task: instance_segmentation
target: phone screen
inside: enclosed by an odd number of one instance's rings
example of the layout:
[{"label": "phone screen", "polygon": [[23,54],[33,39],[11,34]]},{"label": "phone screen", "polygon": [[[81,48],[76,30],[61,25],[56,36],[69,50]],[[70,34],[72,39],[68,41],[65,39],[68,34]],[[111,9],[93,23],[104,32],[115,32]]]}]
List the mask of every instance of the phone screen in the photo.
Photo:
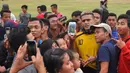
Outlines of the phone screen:
[{"label": "phone screen", "polygon": [[28,40],[30,41],[27,41],[27,48],[28,54],[28,58],[31,62],[31,56],[34,56],[32,55],[36,56],[36,42],[32,40],[33,41]]},{"label": "phone screen", "polygon": [[6,27],[5,30],[6,30],[6,34],[7,36],[10,32],[10,27]]},{"label": "phone screen", "polygon": [[69,22],[68,30],[68,34],[73,35],[77,34],[76,33],[76,22]]}]

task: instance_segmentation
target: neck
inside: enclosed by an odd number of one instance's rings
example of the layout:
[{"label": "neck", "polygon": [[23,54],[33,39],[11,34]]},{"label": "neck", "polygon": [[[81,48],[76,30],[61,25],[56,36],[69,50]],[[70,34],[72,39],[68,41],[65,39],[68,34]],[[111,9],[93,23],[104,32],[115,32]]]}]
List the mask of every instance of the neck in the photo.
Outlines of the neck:
[{"label": "neck", "polygon": [[129,32],[123,35],[121,35],[122,40],[125,41],[128,37],[130,34]]},{"label": "neck", "polygon": [[41,35],[42,42],[43,41],[44,41],[48,39],[49,39],[47,33],[45,33]]},{"label": "neck", "polygon": [[55,11],[57,12],[53,12],[56,14],[58,14],[58,11]]},{"label": "neck", "polygon": [[26,11],[22,13],[24,13],[24,14],[28,12]]},{"label": "neck", "polygon": [[57,29],[52,29],[50,30],[52,37],[52,39],[55,39],[58,34],[59,33],[55,30]]},{"label": "neck", "polygon": [[40,39],[41,38],[35,38],[35,39],[37,43]]},{"label": "neck", "polygon": [[110,37],[106,37],[106,39],[101,43],[103,44],[109,41],[110,39]]}]

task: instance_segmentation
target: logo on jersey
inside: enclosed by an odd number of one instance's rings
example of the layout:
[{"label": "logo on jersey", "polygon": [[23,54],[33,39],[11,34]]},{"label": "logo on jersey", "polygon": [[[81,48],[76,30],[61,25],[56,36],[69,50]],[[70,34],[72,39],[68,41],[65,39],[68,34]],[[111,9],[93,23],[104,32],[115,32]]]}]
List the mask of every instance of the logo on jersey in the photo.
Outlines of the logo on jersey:
[{"label": "logo on jersey", "polygon": [[79,39],[81,40],[78,40],[78,44],[81,45],[83,44],[83,39]]}]

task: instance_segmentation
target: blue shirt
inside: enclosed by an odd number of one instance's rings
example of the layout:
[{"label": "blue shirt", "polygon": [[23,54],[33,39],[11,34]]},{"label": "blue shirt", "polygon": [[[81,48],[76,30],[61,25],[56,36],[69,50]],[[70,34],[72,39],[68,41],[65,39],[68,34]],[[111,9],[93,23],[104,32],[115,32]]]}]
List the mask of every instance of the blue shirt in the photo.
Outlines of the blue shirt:
[{"label": "blue shirt", "polygon": [[98,73],[99,73],[101,69],[100,64],[100,62],[109,62],[108,73],[117,73],[118,57],[119,57],[119,49],[115,46],[115,42],[113,40],[109,40],[109,41],[101,45],[101,46],[98,51],[97,58],[97,65]]}]

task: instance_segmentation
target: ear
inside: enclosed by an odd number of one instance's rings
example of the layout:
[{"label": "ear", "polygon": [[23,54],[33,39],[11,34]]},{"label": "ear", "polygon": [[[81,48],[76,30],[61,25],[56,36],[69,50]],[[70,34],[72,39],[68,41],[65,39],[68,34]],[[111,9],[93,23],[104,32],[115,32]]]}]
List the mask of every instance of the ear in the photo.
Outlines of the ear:
[{"label": "ear", "polygon": [[107,32],[105,32],[105,37],[108,37],[109,35],[109,33]]},{"label": "ear", "polygon": [[41,33],[44,33],[44,26],[41,30]]},{"label": "ear", "polygon": [[44,29],[45,30],[47,31],[48,30],[48,26],[45,26]]}]

